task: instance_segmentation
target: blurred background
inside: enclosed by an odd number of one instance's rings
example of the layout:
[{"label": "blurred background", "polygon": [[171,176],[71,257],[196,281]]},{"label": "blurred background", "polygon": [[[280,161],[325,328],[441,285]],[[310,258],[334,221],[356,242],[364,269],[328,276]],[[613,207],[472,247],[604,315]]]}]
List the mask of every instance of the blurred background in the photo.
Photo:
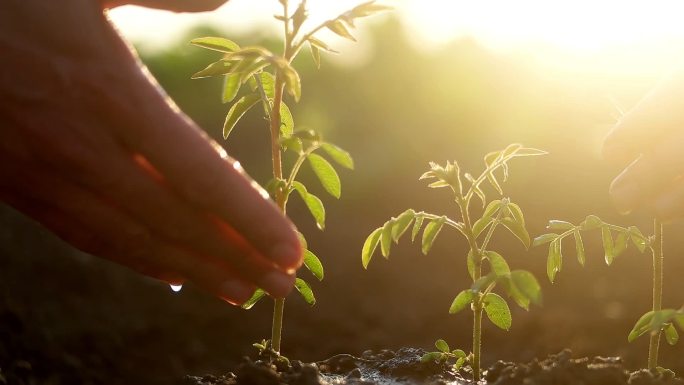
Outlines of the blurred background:
[{"label": "blurred background", "polygon": [[[600,141],[614,123],[682,59],[684,31],[677,17],[682,9],[678,1],[571,1],[385,1],[397,11],[363,21],[356,45],[322,34],[342,54],[327,57],[318,71],[305,51],[295,63],[304,80],[301,103],[289,102],[298,128],[313,127],[354,155],[356,170],[342,172],[342,199],[327,198],[308,170],[302,174],[311,191],[323,198],[328,213],[326,232],[318,231],[303,204],[294,198],[288,211],[326,267],[326,280],[312,285],[319,303],[312,309],[294,294],[286,306],[283,353],[292,358],[317,361],[337,353],[361,354],[364,350],[408,346],[430,348],[436,338],[444,338],[454,347],[470,350],[471,314],[448,315],[453,296],[470,285],[465,266],[466,243],[454,232],[443,230],[428,257],[406,239],[394,248],[389,262],[376,255],[366,272],[361,266],[360,249],[368,233],[407,208],[454,216],[457,212],[446,190],[430,190],[418,178],[432,162],[458,161],[462,169],[477,175],[483,168],[482,155],[515,142],[549,151],[547,156],[514,160],[504,192],[524,210],[531,235],[542,234],[549,218],[578,222],[591,213],[616,224],[637,226],[651,234],[651,219],[639,212],[623,218],[613,211],[607,193],[609,183],[624,165],[604,163],[600,158]],[[189,374],[223,373],[252,352],[251,343],[270,336],[271,305],[265,300],[249,312],[234,308],[189,286],[174,294],[168,286],[73,250],[36,224],[4,206],[0,214],[0,368],[35,377],[41,383],[170,384]],[[604,265],[599,232],[586,234],[587,265],[581,269],[574,256],[574,247],[566,244],[564,268],[552,286],[545,277],[546,247],[526,251],[510,234],[497,234],[492,248],[507,257],[511,266],[534,271],[544,289],[544,306],[527,312],[513,307],[513,328],[507,333],[487,324],[484,329],[484,365],[499,359],[524,361],[570,347],[576,355],[622,355],[632,369],[646,365],[647,338],[628,344],[626,337],[636,319],[650,308],[651,258],[631,247],[609,267]],[[279,47],[273,14],[278,10],[277,0],[233,0],[215,12],[187,16],[126,6],[109,12],[113,23],[135,44],[143,61],[178,105],[216,139],[261,183],[270,180],[269,136],[266,125],[256,108],[244,118],[226,142],[220,136],[228,106],[220,103],[221,79],[190,80],[190,76],[218,56],[187,44],[190,39],[203,36],[226,36],[239,43]],[[678,308],[684,301],[684,286],[677,277],[684,271],[682,224],[666,226],[664,306]],[[324,20],[359,2],[309,0],[314,19]],[[684,344],[672,347],[662,344],[661,365],[682,372]]]}]

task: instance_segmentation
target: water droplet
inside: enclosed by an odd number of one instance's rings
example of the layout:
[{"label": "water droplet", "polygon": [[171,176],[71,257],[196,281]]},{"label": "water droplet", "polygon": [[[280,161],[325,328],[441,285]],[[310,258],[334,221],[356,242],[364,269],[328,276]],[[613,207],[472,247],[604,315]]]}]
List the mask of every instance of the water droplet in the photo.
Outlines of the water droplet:
[{"label": "water droplet", "polygon": [[177,292],[181,291],[183,285],[181,284],[173,285],[175,284],[170,284],[170,287],[173,292]]}]

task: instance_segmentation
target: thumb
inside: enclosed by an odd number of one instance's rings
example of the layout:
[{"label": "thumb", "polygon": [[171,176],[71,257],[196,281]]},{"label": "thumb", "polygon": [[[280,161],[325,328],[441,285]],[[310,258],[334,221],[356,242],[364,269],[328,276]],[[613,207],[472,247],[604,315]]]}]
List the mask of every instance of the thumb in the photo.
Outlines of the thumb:
[{"label": "thumb", "polygon": [[136,5],[150,8],[166,10],[176,12],[201,12],[214,10],[228,1],[229,0],[101,0],[102,2],[103,8],[112,8],[124,5]]}]

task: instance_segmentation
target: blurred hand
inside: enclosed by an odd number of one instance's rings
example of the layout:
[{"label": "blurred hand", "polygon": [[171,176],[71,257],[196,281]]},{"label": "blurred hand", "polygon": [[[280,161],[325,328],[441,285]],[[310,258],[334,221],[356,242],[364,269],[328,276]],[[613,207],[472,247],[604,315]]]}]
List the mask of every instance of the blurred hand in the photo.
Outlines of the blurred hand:
[{"label": "blurred hand", "polygon": [[[285,296],[292,288],[295,269],[301,265],[301,248],[293,226],[229,157],[169,100],[104,17],[103,7],[121,5],[123,1],[71,0],[4,0],[0,14],[0,107],[0,199],[30,216],[68,242],[86,252],[116,261],[144,274],[175,283],[189,281],[232,303],[244,303],[257,285],[277,297]],[[223,0],[137,0],[132,3],[180,11],[198,11],[216,8]]]},{"label": "blurred hand", "polygon": [[603,149],[604,155],[607,159],[630,164],[611,184],[610,193],[616,208],[624,214],[642,206],[651,211],[657,216],[666,220],[684,217],[684,135],[684,71],[672,76],[653,90],[622,118],[605,139]]}]

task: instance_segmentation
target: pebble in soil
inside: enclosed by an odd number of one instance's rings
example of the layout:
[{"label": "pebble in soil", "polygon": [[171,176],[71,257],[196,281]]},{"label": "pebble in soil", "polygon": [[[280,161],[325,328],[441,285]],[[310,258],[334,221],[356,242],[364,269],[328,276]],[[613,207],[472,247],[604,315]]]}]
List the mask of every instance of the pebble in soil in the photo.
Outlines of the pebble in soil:
[{"label": "pebble in soil", "polygon": [[[466,373],[455,373],[450,365],[432,362],[422,363],[419,358],[426,352],[421,349],[403,348],[395,352],[390,350],[372,351],[365,351],[360,358],[346,354],[337,355],[324,361],[308,364],[294,361],[289,365],[280,364],[278,367],[265,361],[254,361],[247,359],[232,373],[221,376],[187,377],[185,384],[194,385],[349,385],[475,385],[472,381],[467,380],[461,375]],[[573,358],[569,349],[540,360],[536,359],[526,364],[520,364],[498,361],[484,373],[484,381],[480,384],[499,385],[684,385],[684,380],[673,377],[672,373],[642,370],[631,373],[625,369],[620,358],[611,357]]]}]

